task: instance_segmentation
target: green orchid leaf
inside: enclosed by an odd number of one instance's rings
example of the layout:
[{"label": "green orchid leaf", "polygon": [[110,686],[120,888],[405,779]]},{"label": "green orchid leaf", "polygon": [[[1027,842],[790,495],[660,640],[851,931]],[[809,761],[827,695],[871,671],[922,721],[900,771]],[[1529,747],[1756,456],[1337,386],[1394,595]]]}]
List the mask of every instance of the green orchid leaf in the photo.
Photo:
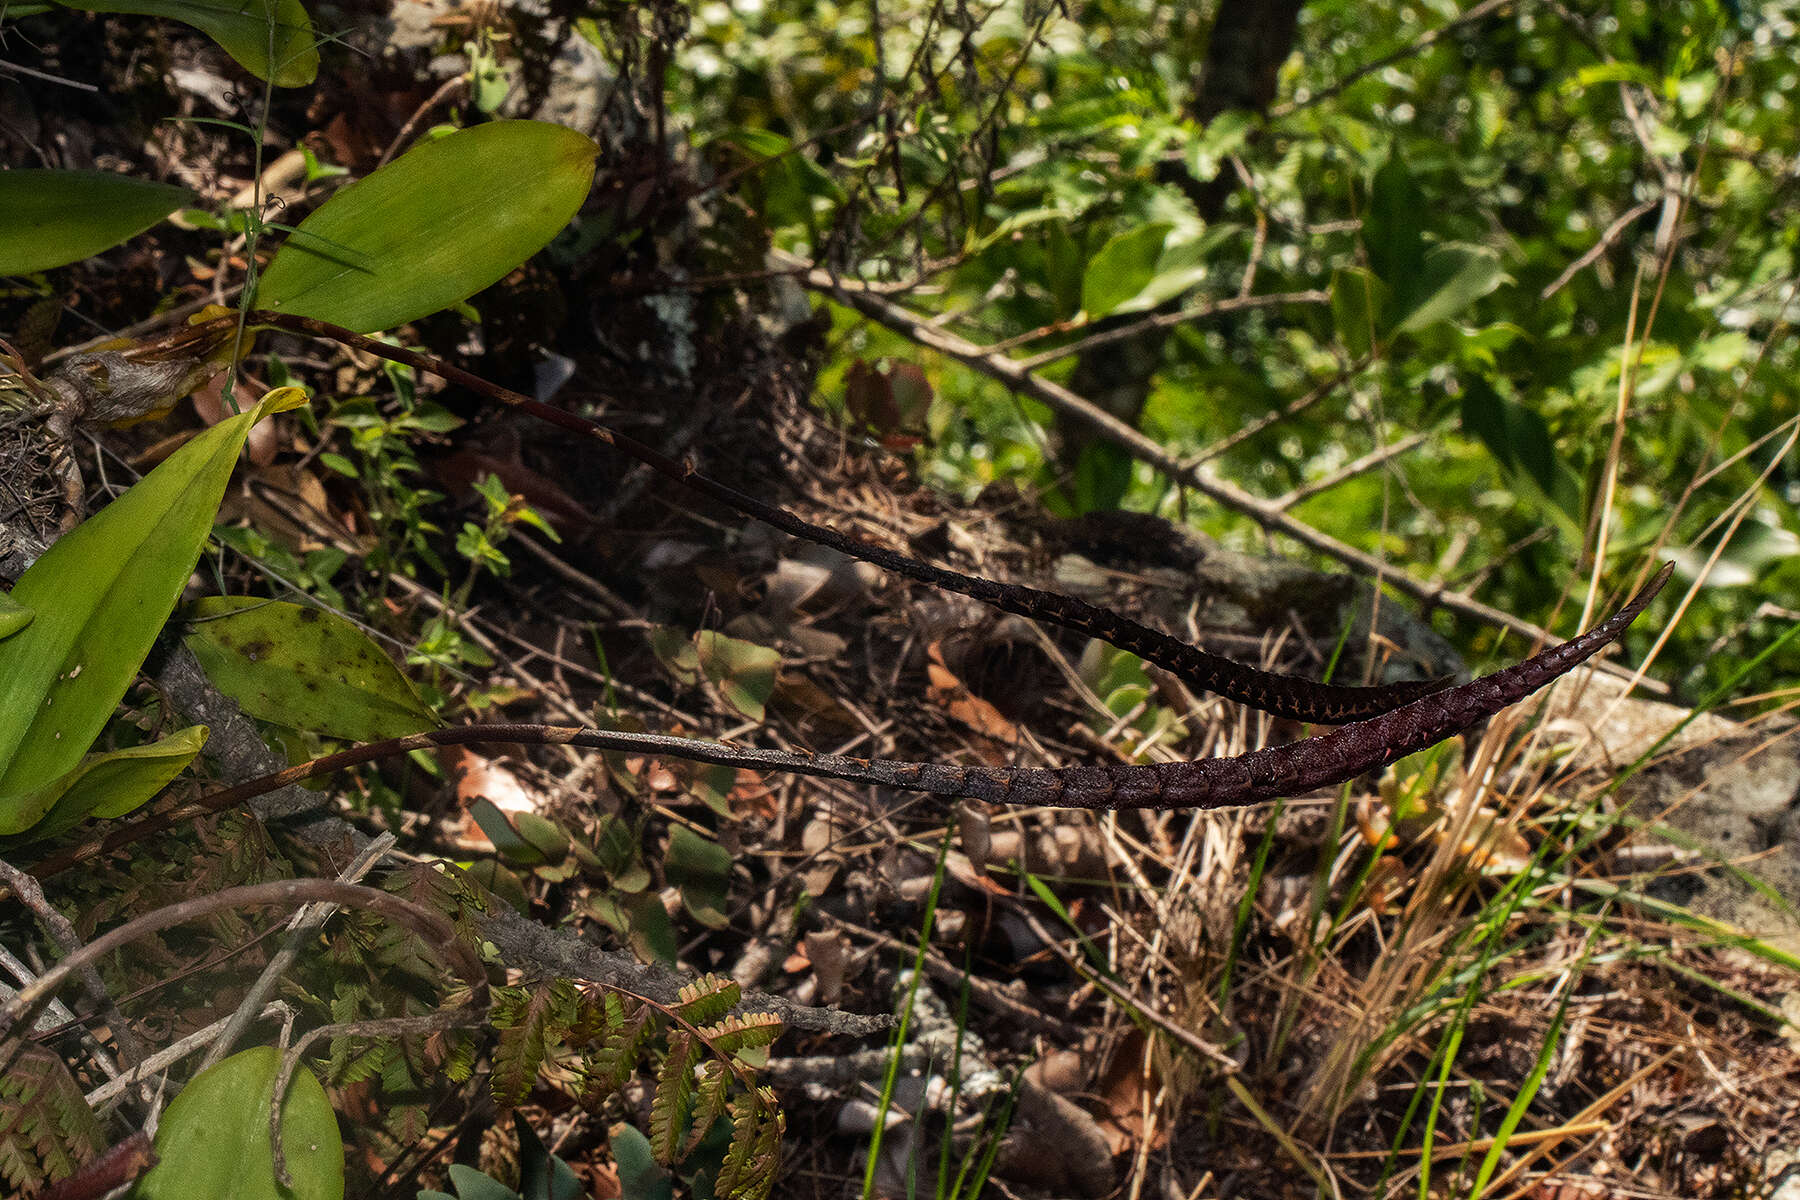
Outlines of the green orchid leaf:
[{"label": "green orchid leaf", "polygon": [[341,1200],[344,1196],[344,1155],[336,1116],[319,1082],[308,1069],[298,1069],[282,1103],[283,1150],[294,1186],[282,1188],[275,1179],[269,1132],[269,1113],[282,1056],[274,1047],[257,1047],[234,1055],[197,1075],[170,1104],[153,1143],[160,1162],[140,1179],[132,1200]]},{"label": "green orchid leaf", "polygon": [[201,600],[186,609],[190,627],[185,640],[214,684],[254,717],[270,723],[352,741],[375,741],[420,732],[440,724],[389,658],[365,633],[343,618],[320,608],[247,597],[220,597]]},{"label": "green orchid leaf", "polygon": [[196,757],[205,744],[208,732],[205,726],[191,726],[155,743],[88,756],[73,770],[30,795],[0,800],[0,839],[28,832],[31,841],[56,836],[90,816],[112,819],[134,810],[161,791]]},{"label": "green orchid leaf", "polygon": [[90,12],[153,16],[188,24],[204,32],[249,72],[280,87],[302,87],[314,82],[320,61],[310,20],[300,0],[58,0],[67,7]]},{"label": "green orchid leaf", "polygon": [[229,419],[195,437],[116,501],[58,541],[20,578],[11,595],[14,603],[37,610],[32,625],[0,643],[0,749],[0,798],[0,826],[17,827],[9,807],[72,770],[91,746],[138,669],[186,583],[210,531],[222,495],[249,429],[263,416],[304,404],[304,395],[297,387],[273,390],[254,410]]},{"label": "green orchid leaf", "polygon": [[98,170],[21,169],[0,171],[0,248],[0,275],[35,272],[79,261],[123,242],[153,226],[174,211],[195,201],[195,193],[185,188]]},{"label": "green orchid leaf", "polygon": [[476,126],[425,143],[335,195],[300,224],[263,275],[258,294],[259,306],[337,323],[362,332],[391,328],[452,305],[493,284],[548,243],[572,218],[589,192],[598,148],[590,138],[560,125],[520,120]]}]

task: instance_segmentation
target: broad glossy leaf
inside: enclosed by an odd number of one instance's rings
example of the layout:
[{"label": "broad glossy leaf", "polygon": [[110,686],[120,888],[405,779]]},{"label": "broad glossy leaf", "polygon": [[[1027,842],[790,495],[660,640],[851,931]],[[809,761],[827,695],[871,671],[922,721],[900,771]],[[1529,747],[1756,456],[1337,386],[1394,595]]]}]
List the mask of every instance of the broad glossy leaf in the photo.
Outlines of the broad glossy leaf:
[{"label": "broad glossy leaf", "polygon": [[613,890],[630,894],[641,893],[650,883],[650,874],[642,861],[640,839],[630,824],[620,817],[601,813],[599,826],[594,836],[594,854],[603,870],[610,878]]},{"label": "broad glossy leaf", "polygon": [[213,682],[252,716],[271,723],[353,741],[374,741],[420,732],[440,724],[385,653],[363,632],[339,615],[315,607],[248,597],[216,597],[198,601],[187,609],[189,625],[186,641]]},{"label": "broad glossy leaf", "polygon": [[312,83],[318,71],[319,57],[307,12],[299,0],[59,0],[68,7],[90,12],[132,14],[166,18],[196,27],[213,39],[248,71],[281,87],[301,87]]},{"label": "broad glossy leaf", "polygon": [[1396,154],[1391,156],[1372,178],[1367,210],[1363,219],[1362,236],[1371,267],[1403,303],[1415,295],[1413,284],[1421,273],[1425,256],[1422,222],[1425,214],[1425,199],[1405,164]]},{"label": "broad glossy leaf", "polygon": [[1335,326],[1340,340],[1351,355],[1358,358],[1368,354],[1384,332],[1390,291],[1386,284],[1375,274],[1364,268],[1341,268],[1334,273],[1331,290],[1331,307]]},{"label": "broad glossy leaf", "polygon": [[1129,452],[1109,442],[1095,441],[1083,447],[1077,460],[1072,483],[1076,513],[1082,514],[1119,508],[1130,487],[1135,471],[1135,460]]},{"label": "broad glossy leaf", "polygon": [[505,121],[469,128],[423,144],[337,194],[298,226],[262,277],[257,300],[262,307],[327,320],[363,332],[391,328],[456,303],[491,285],[548,243],[571,219],[589,192],[598,148],[590,138],[564,127],[537,121]]},{"label": "broad glossy leaf", "polygon": [[125,815],[155,796],[193,760],[204,746],[208,732],[205,726],[191,726],[155,743],[88,756],[70,772],[34,793],[0,802],[0,837],[27,833],[34,840],[56,836],[90,816],[109,818]]},{"label": "broad glossy leaf", "polygon": [[344,1155],[336,1117],[322,1087],[308,1069],[297,1070],[282,1103],[283,1152],[295,1186],[282,1189],[275,1180],[269,1135],[269,1111],[282,1054],[273,1047],[258,1047],[235,1054],[196,1076],[172,1102],[163,1116],[153,1145],[161,1161],[140,1180],[132,1200],[342,1200],[344,1194]]},{"label": "broad glossy leaf", "polygon": [[1523,474],[1568,520],[1579,520],[1580,484],[1574,473],[1558,453],[1549,426],[1537,411],[1499,394],[1487,381],[1477,376],[1465,380],[1460,417],[1465,434],[1481,440],[1509,475]]},{"label": "broad glossy leaf", "polygon": [[1089,317],[1096,319],[1110,314],[1146,290],[1156,276],[1164,245],[1172,226],[1164,221],[1145,225],[1116,235],[1106,242],[1090,262],[1083,277],[1082,306]]},{"label": "broad glossy leaf", "polygon": [[726,922],[725,907],[732,860],[730,854],[723,847],[683,826],[675,826],[663,866],[668,882],[680,890],[684,905],[695,919],[710,927],[722,927]]},{"label": "broad glossy leaf", "polygon": [[1482,442],[1503,469],[1510,472],[1517,467],[1517,455],[1511,440],[1507,410],[1508,402],[1484,379],[1473,377],[1463,381],[1460,414],[1463,433]]},{"label": "broad glossy leaf", "polygon": [[0,640],[8,637],[24,629],[32,620],[35,614],[33,610],[16,603],[8,595],[0,594]]},{"label": "broad glossy leaf", "polygon": [[1447,244],[1432,248],[1425,256],[1422,271],[1415,286],[1411,288],[1412,306],[1395,327],[1396,334],[1414,332],[1456,316],[1500,285],[1505,278],[1496,253],[1484,247],[1458,244]]},{"label": "broad glossy leaf", "polygon": [[484,797],[475,797],[467,810],[501,856],[518,865],[537,866],[550,860],[545,850],[524,835],[503,810]]},{"label": "broad glossy leaf", "polygon": [[620,1123],[614,1127],[610,1137],[610,1145],[619,1178],[622,1200],[670,1200],[673,1195],[672,1180],[668,1171],[657,1163],[648,1138],[630,1124]]},{"label": "broad glossy leaf", "polygon": [[629,925],[628,938],[634,950],[646,961],[674,965],[679,949],[679,945],[672,922],[660,897],[652,891],[626,898],[621,907]]},{"label": "broad glossy leaf", "polygon": [[587,1193],[581,1182],[566,1162],[549,1152],[530,1125],[515,1111],[513,1116],[520,1147],[520,1184],[519,1193],[523,1200],[581,1200]]},{"label": "broad glossy leaf", "polygon": [[[195,437],[112,504],[55,543],[17,582],[11,599],[38,612],[30,627],[0,642],[0,726],[0,798],[32,794],[74,768],[91,745],[143,661],[193,569],[246,435],[258,418],[305,403],[299,388],[280,388],[270,392],[254,410],[226,420]],[[14,824],[6,802],[0,800],[0,823]]]},{"label": "broad glossy leaf", "polygon": [[748,719],[760,721],[764,717],[766,703],[773,691],[780,656],[777,650],[708,630],[697,634],[695,642],[699,662],[708,677],[716,683],[727,702]]},{"label": "broad glossy leaf", "polygon": [[452,1164],[447,1171],[452,1186],[456,1189],[456,1200],[521,1200],[520,1194],[474,1168],[461,1164]]},{"label": "broad glossy leaf", "polygon": [[819,210],[846,199],[842,186],[815,161],[805,146],[798,147],[788,138],[768,130],[745,128],[726,131],[708,146],[733,147],[751,172],[746,182],[750,194],[772,228],[813,225],[818,220]]},{"label": "broad glossy leaf", "polygon": [[196,199],[189,189],[100,170],[19,169],[0,172],[0,256],[0,275],[40,271],[81,260],[129,239]]}]

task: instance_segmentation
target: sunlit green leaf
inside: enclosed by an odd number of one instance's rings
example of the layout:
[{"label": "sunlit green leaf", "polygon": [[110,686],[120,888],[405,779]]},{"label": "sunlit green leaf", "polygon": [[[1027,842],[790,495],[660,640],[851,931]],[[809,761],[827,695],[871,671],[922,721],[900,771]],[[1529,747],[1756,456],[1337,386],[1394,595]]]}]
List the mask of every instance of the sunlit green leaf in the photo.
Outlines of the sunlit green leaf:
[{"label": "sunlit green leaf", "polygon": [[192,726],[151,744],[91,755],[65,775],[25,797],[10,798],[0,806],[0,837],[29,832],[33,841],[58,835],[90,816],[112,818],[131,812],[167,786],[204,747],[208,730],[202,726]]},{"label": "sunlit green leaf", "polygon": [[189,189],[98,170],[19,169],[0,171],[0,240],[0,275],[34,272],[76,262],[125,241],[148,228],[196,198]]},{"label": "sunlit green leaf", "polygon": [[1116,235],[1107,241],[1089,263],[1083,278],[1082,291],[1082,307],[1091,319],[1106,316],[1145,291],[1155,277],[1166,239],[1173,227],[1164,221],[1141,226]]},{"label": "sunlit green leaf", "polygon": [[[28,796],[74,768],[92,744],[143,661],[194,567],[246,435],[260,417],[305,403],[298,388],[272,390],[254,410],[229,419],[195,437],[112,504],[59,540],[20,578],[11,595],[14,602],[36,610],[37,616],[28,628],[0,642],[0,726],[0,797]],[[0,801],[0,823],[13,824],[7,801]]]},{"label": "sunlit green leaf", "polygon": [[422,144],[339,193],[303,221],[280,250],[261,280],[257,302],[263,307],[330,321],[364,332],[393,327],[444,308],[491,285],[543,247],[569,222],[589,192],[597,148],[591,139],[565,127],[537,121],[502,121],[470,128]]}]

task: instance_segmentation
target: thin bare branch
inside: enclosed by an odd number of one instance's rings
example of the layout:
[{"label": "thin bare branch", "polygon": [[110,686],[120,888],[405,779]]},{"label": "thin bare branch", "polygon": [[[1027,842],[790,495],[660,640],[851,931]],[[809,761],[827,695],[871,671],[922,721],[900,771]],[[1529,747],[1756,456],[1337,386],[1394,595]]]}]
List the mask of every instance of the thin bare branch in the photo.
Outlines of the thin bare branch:
[{"label": "thin bare branch", "polygon": [[408,928],[429,942],[447,966],[468,984],[476,1004],[485,1008],[487,984],[484,968],[457,939],[455,928],[442,916],[401,897],[377,889],[317,879],[292,879],[231,888],[161,908],[111,929],[55,965],[0,1008],[0,1037],[30,1021],[36,1011],[69,977],[142,936],[218,912],[244,907],[291,906],[323,902],[373,911]]},{"label": "thin bare branch", "polygon": [[1333,98],[1369,75],[1395,63],[1424,52],[1447,35],[1468,24],[1486,18],[1510,4],[1514,0],[1484,0],[1442,26],[1429,30],[1407,45],[1353,70],[1337,81],[1302,100],[1286,102],[1272,107],[1269,116],[1278,119]]},{"label": "thin bare branch", "polygon": [[1103,346],[1136,337],[1148,331],[1168,328],[1231,312],[1298,304],[1329,304],[1330,294],[1317,289],[1296,292],[1244,295],[1208,302],[1166,313],[1156,313],[1129,324],[1097,332],[1074,342],[1016,360],[1015,364],[1022,370],[1031,371],[1053,362],[1084,354]]},{"label": "thin bare branch", "polygon": [[830,295],[888,328],[992,378],[1072,420],[1085,424],[1099,435],[1175,480],[1246,516],[1270,532],[1279,533],[1424,603],[1438,606],[1511,630],[1537,643],[1554,640],[1545,629],[1464,594],[1413,579],[1383,560],[1349,545],[1286,514],[1275,505],[1197,467],[1180,462],[1154,440],[1065,387],[1024,370],[1019,364],[943,331],[929,328],[924,320],[897,304],[815,268],[801,277],[808,286]]},{"label": "thin bare branch", "polygon": [[1394,458],[1404,454],[1426,441],[1432,435],[1423,432],[1408,435],[1395,442],[1380,447],[1356,459],[1324,477],[1311,483],[1303,485],[1270,502],[1276,507],[1285,510],[1313,496],[1329,490]]}]

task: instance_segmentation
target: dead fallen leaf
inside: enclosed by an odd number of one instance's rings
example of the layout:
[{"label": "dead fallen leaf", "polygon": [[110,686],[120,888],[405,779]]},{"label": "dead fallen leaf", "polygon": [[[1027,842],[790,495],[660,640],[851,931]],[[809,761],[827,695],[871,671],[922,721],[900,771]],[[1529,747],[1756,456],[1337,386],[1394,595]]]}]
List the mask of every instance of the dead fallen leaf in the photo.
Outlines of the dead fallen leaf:
[{"label": "dead fallen leaf", "polygon": [[1018,740],[1018,728],[1009,721],[989,702],[973,694],[947,666],[940,643],[933,642],[928,649],[928,699],[946,710],[951,717],[983,735],[996,741],[1012,745]]}]

